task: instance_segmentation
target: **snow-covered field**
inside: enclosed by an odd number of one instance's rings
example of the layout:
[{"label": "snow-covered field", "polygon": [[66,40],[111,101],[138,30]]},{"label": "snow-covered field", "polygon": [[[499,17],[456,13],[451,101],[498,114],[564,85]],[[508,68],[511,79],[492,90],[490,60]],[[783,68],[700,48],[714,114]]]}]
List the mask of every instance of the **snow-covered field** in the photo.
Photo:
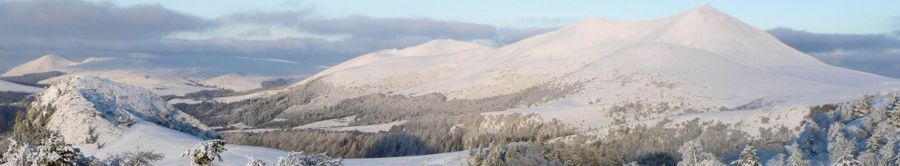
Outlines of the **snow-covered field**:
[{"label": "snow-covered field", "polygon": [[17,84],[1,80],[0,81],[0,91],[22,92],[26,92],[33,93],[37,92],[41,90],[40,88],[22,85]]}]

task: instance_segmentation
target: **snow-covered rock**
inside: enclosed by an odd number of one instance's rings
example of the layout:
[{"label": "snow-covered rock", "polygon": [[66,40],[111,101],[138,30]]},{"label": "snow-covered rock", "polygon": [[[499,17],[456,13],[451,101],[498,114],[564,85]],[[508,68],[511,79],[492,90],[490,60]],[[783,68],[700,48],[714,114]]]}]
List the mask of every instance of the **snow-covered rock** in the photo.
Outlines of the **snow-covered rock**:
[{"label": "snow-covered rock", "polygon": [[123,84],[100,78],[74,75],[63,78],[39,95],[31,105],[30,114],[40,115],[36,121],[44,121],[43,126],[50,131],[57,132],[69,143],[78,145],[103,147],[102,145],[111,144],[120,140],[126,130],[134,124],[143,121],[147,121],[157,125],[192,134],[202,138],[209,138],[217,136],[209,128],[189,115],[178,110],[166,104],[160,97],[149,91],[139,87]]}]

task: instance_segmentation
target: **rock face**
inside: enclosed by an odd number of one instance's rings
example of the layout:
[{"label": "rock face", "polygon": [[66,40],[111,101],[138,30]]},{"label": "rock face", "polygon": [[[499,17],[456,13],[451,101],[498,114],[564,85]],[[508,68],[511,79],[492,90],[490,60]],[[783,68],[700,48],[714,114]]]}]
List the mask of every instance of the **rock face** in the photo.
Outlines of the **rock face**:
[{"label": "rock face", "polygon": [[114,82],[96,77],[76,76],[78,75],[64,78],[52,85],[37,97],[28,110],[28,121],[49,131],[57,133],[64,137],[67,143],[79,145],[96,145],[100,146],[116,142],[126,129],[137,123],[144,121],[204,138],[218,137],[209,128],[192,117],[168,105],[158,96],[147,90],[137,87]]}]

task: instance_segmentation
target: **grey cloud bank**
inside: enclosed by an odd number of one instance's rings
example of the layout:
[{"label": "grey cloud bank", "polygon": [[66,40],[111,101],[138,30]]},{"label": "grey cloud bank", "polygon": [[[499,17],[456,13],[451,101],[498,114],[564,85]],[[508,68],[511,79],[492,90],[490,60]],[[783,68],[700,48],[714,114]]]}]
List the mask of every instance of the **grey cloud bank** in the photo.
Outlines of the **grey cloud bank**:
[{"label": "grey cloud bank", "polygon": [[[403,48],[435,39],[478,40],[497,45],[515,41],[547,29],[514,29],[500,28],[489,25],[452,21],[445,21],[422,18],[415,19],[399,18],[374,18],[360,15],[338,18],[325,18],[311,15],[312,10],[305,10],[278,12],[245,12],[214,19],[205,19],[171,10],[158,5],[142,5],[122,7],[107,3],[96,3],[77,0],[39,0],[35,1],[0,1],[0,52],[0,72],[16,65],[45,54],[56,54],[76,59],[92,56],[121,56],[134,53],[142,53],[166,56],[214,55],[221,56],[241,56],[286,59],[308,64],[331,65],[364,53],[389,48]],[[168,38],[167,35],[178,32],[204,32],[231,23],[249,23],[263,25],[279,25],[293,28],[316,35],[350,35],[340,40],[329,40],[316,37],[289,37],[261,40],[240,39],[243,36],[261,36],[278,35],[266,30],[258,30],[239,34],[235,36],[226,36],[207,39],[182,39]]]},{"label": "grey cloud bank", "polygon": [[141,5],[121,8],[115,7],[110,4],[100,4],[81,1],[55,0],[39,0],[35,1],[0,1],[0,34],[7,38],[11,37],[18,38],[32,39],[36,38],[51,39],[70,38],[100,40],[126,40],[156,38],[174,31],[191,30],[197,30],[215,26],[212,23],[197,17],[170,10],[158,5]]},{"label": "grey cloud bank", "polygon": [[834,65],[863,71],[896,78],[900,78],[900,34],[896,33],[874,34],[830,34],[806,32],[787,28],[777,28],[768,31],[773,35],[785,43],[801,51],[811,55],[827,63]]}]

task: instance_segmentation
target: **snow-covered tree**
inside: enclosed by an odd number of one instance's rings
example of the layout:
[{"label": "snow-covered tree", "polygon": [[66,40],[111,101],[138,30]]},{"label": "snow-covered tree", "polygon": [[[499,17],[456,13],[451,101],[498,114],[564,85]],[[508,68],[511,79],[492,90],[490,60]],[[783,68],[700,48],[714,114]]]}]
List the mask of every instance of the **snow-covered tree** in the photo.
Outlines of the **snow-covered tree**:
[{"label": "snow-covered tree", "polygon": [[843,131],[843,123],[836,123],[831,126],[828,134],[829,140],[827,149],[828,149],[832,163],[841,159],[848,155],[853,155],[857,149],[855,144],[846,137]]},{"label": "snow-covered tree", "polygon": [[222,161],[220,154],[227,150],[225,147],[225,141],[217,139],[215,140],[208,140],[203,142],[191,149],[183,153],[182,156],[190,159],[193,165],[202,166],[206,166],[211,165],[213,161],[217,160]]},{"label": "snow-covered tree", "polygon": [[809,166],[811,165],[810,161],[804,159],[804,155],[805,155],[804,151],[801,149],[797,143],[795,143],[791,146],[790,151],[790,156],[787,161],[787,166]]},{"label": "snow-covered tree", "polygon": [[90,158],[86,157],[81,153],[80,149],[69,144],[66,144],[61,136],[54,134],[50,134],[48,137],[41,140],[39,145],[35,146],[26,143],[18,144],[14,144],[6,154],[4,154],[4,161],[17,165],[60,165],[64,166],[71,165],[83,165],[90,162]]},{"label": "snow-covered tree", "polygon": [[741,153],[738,160],[732,162],[733,165],[738,166],[761,166],[761,163],[760,163],[756,153],[755,150],[752,145],[749,145],[745,147],[745,148]]},{"label": "snow-covered tree", "polygon": [[766,166],[786,166],[787,164],[785,161],[785,155],[783,154],[778,154],[770,159],[766,162]]},{"label": "snow-covered tree", "polygon": [[342,159],[338,158],[339,159],[333,159],[332,157],[328,156],[324,153],[315,155],[311,155],[304,152],[289,152],[288,156],[284,157],[279,157],[279,158],[276,164],[278,166],[343,166]]},{"label": "snow-covered tree", "polygon": [[713,154],[704,152],[702,146],[698,140],[693,140],[686,143],[679,148],[678,151],[682,156],[682,160],[676,164],[679,166],[712,166],[725,165],[717,160]]},{"label": "snow-covered tree", "polygon": [[152,162],[160,160],[164,158],[165,156],[159,153],[155,153],[152,151],[139,151],[135,152],[126,152],[110,156],[110,157],[102,161],[103,164],[113,166],[138,166],[151,165]]},{"label": "snow-covered tree", "polygon": [[248,156],[248,161],[246,165],[247,166],[265,166],[266,164],[267,163],[263,161],[255,158],[252,156]]},{"label": "snow-covered tree", "polygon": [[839,158],[839,159],[832,163],[832,166],[859,166],[861,165],[860,161],[856,160],[853,154],[849,155],[846,155]]}]

